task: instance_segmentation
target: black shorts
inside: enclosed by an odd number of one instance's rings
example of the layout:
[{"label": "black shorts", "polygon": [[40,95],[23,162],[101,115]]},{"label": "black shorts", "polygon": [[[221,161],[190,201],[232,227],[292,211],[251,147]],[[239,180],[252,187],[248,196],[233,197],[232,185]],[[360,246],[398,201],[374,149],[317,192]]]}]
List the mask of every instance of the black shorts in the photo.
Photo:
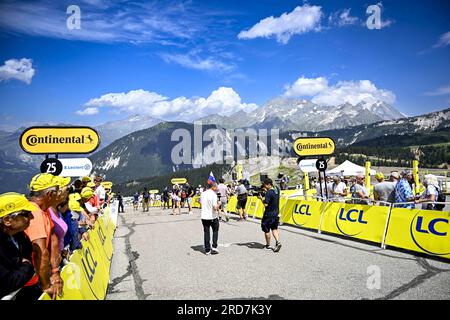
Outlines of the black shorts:
[{"label": "black shorts", "polygon": [[237,201],[236,209],[245,209],[247,201],[247,196],[243,197],[239,197],[239,195]]},{"label": "black shorts", "polygon": [[264,233],[269,233],[271,229],[272,230],[276,230],[278,229],[279,221],[279,217],[269,217],[263,216],[261,223],[261,228]]}]

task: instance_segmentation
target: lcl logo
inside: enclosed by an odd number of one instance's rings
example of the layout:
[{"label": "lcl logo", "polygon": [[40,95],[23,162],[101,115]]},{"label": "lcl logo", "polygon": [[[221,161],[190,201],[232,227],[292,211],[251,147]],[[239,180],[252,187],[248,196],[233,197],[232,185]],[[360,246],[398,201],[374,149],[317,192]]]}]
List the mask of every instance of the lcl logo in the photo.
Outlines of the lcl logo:
[{"label": "lcl logo", "polygon": [[90,283],[92,283],[95,273],[98,262],[94,260],[90,247],[85,249],[83,258],[81,260],[83,267]]},{"label": "lcl logo", "polygon": [[[312,215],[312,214],[310,211],[310,205],[302,204],[295,204],[293,212],[293,220],[295,224],[299,226],[303,226],[307,224],[308,220],[308,217]],[[302,217],[302,223],[298,223],[296,220],[296,217]],[[306,222],[305,220],[306,218]]]},{"label": "lcl logo", "polygon": [[[336,216],[336,225],[339,231],[343,234],[349,236],[355,236],[361,233],[365,229],[361,229],[361,225],[366,225],[369,223],[364,220],[364,210],[350,209],[346,213],[345,208],[341,208],[339,212]],[[341,221],[345,221],[347,226],[350,224],[350,229],[352,230],[359,229],[359,231],[355,233],[348,233],[344,231],[342,226],[343,222]]]},{"label": "lcl logo", "polygon": [[443,218],[442,217],[431,219],[426,216],[419,216],[419,212],[412,220],[410,226],[410,231],[411,237],[416,246],[428,253],[435,255],[450,255],[450,239],[448,239],[448,231],[450,230],[449,219]]}]

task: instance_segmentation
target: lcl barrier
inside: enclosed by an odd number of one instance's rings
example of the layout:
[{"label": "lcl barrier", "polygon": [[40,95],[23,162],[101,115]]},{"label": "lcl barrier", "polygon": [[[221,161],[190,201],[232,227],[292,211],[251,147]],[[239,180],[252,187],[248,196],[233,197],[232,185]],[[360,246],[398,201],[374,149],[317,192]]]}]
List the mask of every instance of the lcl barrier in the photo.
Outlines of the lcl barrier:
[{"label": "lcl barrier", "polygon": [[[443,258],[450,259],[450,212],[429,210],[397,208],[398,205],[405,205],[405,203],[395,204],[379,201],[370,201],[379,205],[367,204],[354,204],[349,202],[361,200],[350,198],[335,198],[329,199],[308,195],[298,195],[286,196],[282,191],[280,199],[280,224],[286,224],[295,226],[347,237],[377,243],[384,249],[388,246],[409,250]],[[254,218],[263,218],[264,206],[258,197],[249,196],[246,207],[246,213]],[[236,196],[231,196],[227,207],[229,212],[236,212],[236,206],[237,200]],[[447,206],[450,202],[445,202]]]},{"label": "lcl barrier", "polygon": [[[62,297],[57,297],[56,300],[104,300],[106,296],[109,281],[110,269],[113,253],[113,247],[112,243],[114,234],[117,224],[117,205],[112,205],[105,209],[103,214],[96,221],[92,230],[88,231],[89,235],[89,241],[82,240],[82,249],[75,250],[70,257],[69,262],[61,271],[61,277],[64,282]],[[51,300],[51,297],[44,292],[38,300]]]}]

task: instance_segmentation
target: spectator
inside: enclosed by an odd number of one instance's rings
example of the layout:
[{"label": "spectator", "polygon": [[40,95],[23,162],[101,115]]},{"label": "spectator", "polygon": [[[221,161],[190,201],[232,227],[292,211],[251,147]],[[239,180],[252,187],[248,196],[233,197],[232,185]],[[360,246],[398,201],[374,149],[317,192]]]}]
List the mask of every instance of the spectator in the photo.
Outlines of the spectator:
[{"label": "spectator", "polygon": [[[218,246],[218,238],[219,226],[218,211],[220,204],[216,193],[217,189],[217,185],[214,183],[206,185],[207,190],[201,194],[200,203],[201,201],[201,217],[204,233],[204,246],[206,255],[214,254],[218,254],[219,252],[217,248]],[[210,235],[210,228],[213,232],[213,241],[212,248],[211,250]]]},{"label": "spectator", "polygon": [[[228,191],[228,187],[224,184],[225,180],[223,178],[219,179],[219,184],[217,188],[218,190],[218,196],[220,195],[219,199],[221,204],[219,208],[219,213],[223,213],[227,222],[229,221],[229,218],[227,210],[228,196],[229,196]],[[219,215],[219,219],[221,219],[220,214]]]},{"label": "spectator", "polygon": [[123,197],[120,192],[117,193],[118,207],[118,213],[124,213],[124,210]]},{"label": "spectator", "polygon": [[52,220],[54,224],[54,231],[59,241],[59,248],[58,250],[60,256],[64,248],[64,239],[68,229],[68,226],[59,212],[57,208],[60,204],[66,201],[68,196],[68,187],[67,187],[70,182],[70,178],[65,179],[60,177],[55,177],[59,182],[59,186],[58,184],[59,189],[57,195],[56,203],[48,209],[50,213]]},{"label": "spectator", "polygon": [[406,202],[413,202],[415,199],[412,190],[411,184],[410,184],[413,180],[413,175],[411,170],[405,170],[401,172],[402,179],[396,184],[395,193],[395,203],[405,203],[397,205],[397,207],[415,209],[415,204],[411,203],[407,204]]},{"label": "spectator", "polygon": [[267,192],[264,199],[260,195],[260,200],[264,203],[265,209],[261,222],[261,228],[265,235],[266,244],[265,249],[272,249],[270,245],[271,239],[271,230],[273,236],[276,241],[275,247],[273,249],[274,252],[278,252],[281,247],[281,243],[279,240],[279,234],[278,230],[279,220],[279,208],[280,190],[276,187],[273,186],[273,182],[270,178],[266,178],[263,182],[263,189]]},{"label": "spectator", "polygon": [[326,196],[326,190],[327,182],[322,179],[319,180],[321,181],[317,181],[316,186],[316,194],[317,196],[322,198],[324,199],[328,198]]},{"label": "spectator", "polygon": [[144,191],[142,193],[142,202],[143,212],[148,212],[149,210],[149,203],[150,195],[148,191],[147,187],[144,187]]},{"label": "spectator", "polygon": [[[67,254],[70,255],[70,253],[76,250],[81,248],[81,244],[79,240],[78,231],[78,220],[74,219],[71,211],[69,205],[69,200],[58,205],[57,209],[63,218],[66,223],[68,227],[67,231],[64,238],[64,250],[67,251]],[[67,260],[67,255],[66,258]]]},{"label": "spectator", "polygon": [[30,203],[35,206],[33,213],[34,220],[31,220],[29,227],[25,231],[33,246],[33,262],[36,272],[36,276],[31,279],[19,293],[20,297],[25,297],[33,300],[38,298],[43,291],[48,293],[53,299],[62,294],[63,283],[59,273],[59,266],[61,258],[59,252],[59,240],[54,230],[54,225],[48,208],[57,205],[59,200],[58,195],[60,181],[54,176],[44,172],[33,177],[30,183]]},{"label": "spectator", "polygon": [[0,196],[0,298],[5,296],[21,288],[34,276],[35,272],[32,262],[31,263],[32,246],[31,242],[24,232],[33,218],[32,212],[35,208],[26,198],[25,196],[17,193],[7,193]]},{"label": "spectator", "polygon": [[96,176],[94,179],[95,187],[95,193],[98,197],[99,204],[100,208],[102,207],[106,200],[106,193],[105,189],[101,184],[103,180],[104,179],[100,176]]},{"label": "spectator", "polygon": [[246,188],[244,184],[245,180],[241,179],[238,186],[236,187],[237,201],[236,209],[239,211],[239,215],[240,217],[238,221],[242,221],[247,219],[247,216],[245,210],[248,198],[248,193]]},{"label": "spectator", "polygon": [[187,197],[186,199],[188,206],[189,214],[193,215],[192,206],[192,198],[195,194],[195,192],[193,188],[192,188],[188,182],[186,184],[186,193]]},{"label": "spectator", "polygon": [[330,198],[332,197],[336,198],[336,202],[345,202],[344,196],[345,197],[346,197],[348,193],[347,192],[347,188],[344,182],[342,182],[340,177],[336,175],[333,179],[333,182],[331,186],[331,191]]},{"label": "spectator", "polygon": [[365,178],[366,177],[362,174],[358,174],[356,177],[356,182],[354,185],[354,191],[352,195],[353,199],[354,197],[353,203],[356,204],[364,204],[364,205],[368,204],[368,201],[363,199],[369,199],[369,194],[364,184]]},{"label": "spectator", "polygon": [[375,174],[375,178],[378,182],[374,187],[374,200],[378,201],[382,201],[385,203],[380,203],[381,206],[388,206],[390,205],[385,202],[393,202],[395,197],[395,185],[394,183],[389,181],[385,181],[385,179],[383,173],[379,172]]},{"label": "spectator", "polygon": [[417,204],[422,203],[422,209],[425,210],[437,210],[435,202],[437,201],[439,195],[438,188],[438,181],[435,175],[430,174],[423,177],[425,178],[424,185],[426,187],[426,191],[425,192],[419,199],[415,200],[416,205]]},{"label": "spectator", "polygon": [[174,212],[178,211],[178,214],[181,214],[180,204],[181,200],[181,194],[180,189],[178,185],[174,185],[174,186],[172,190],[172,214],[175,215],[177,214]]}]

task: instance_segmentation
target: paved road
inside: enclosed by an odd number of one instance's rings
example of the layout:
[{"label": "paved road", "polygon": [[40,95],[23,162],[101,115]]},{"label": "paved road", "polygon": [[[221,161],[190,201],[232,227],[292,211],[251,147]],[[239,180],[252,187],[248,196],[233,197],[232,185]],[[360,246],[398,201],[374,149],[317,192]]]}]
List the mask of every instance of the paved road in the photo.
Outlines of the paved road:
[{"label": "paved road", "polygon": [[[149,213],[135,212],[128,207],[125,214],[120,214],[114,242],[115,251],[111,269],[111,279],[107,299],[311,299],[450,299],[450,263],[445,263],[391,250],[382,250],[378,247],[327,235],[323,235],[289,226],[281,226],[281,234],[283,246],[279,254],[262,249],[263,236],[257,221],[238,222],[234,220],[220,225],[219,242],[220,255],[206,256],[203,252],[203,235],[198,209],[194,215],[183,214],[179,216],[169,215],[169,211],[151,208]],[[373,280],[379,270],[380,281]],[[378,282],[381,289],[375,288]]]}]

